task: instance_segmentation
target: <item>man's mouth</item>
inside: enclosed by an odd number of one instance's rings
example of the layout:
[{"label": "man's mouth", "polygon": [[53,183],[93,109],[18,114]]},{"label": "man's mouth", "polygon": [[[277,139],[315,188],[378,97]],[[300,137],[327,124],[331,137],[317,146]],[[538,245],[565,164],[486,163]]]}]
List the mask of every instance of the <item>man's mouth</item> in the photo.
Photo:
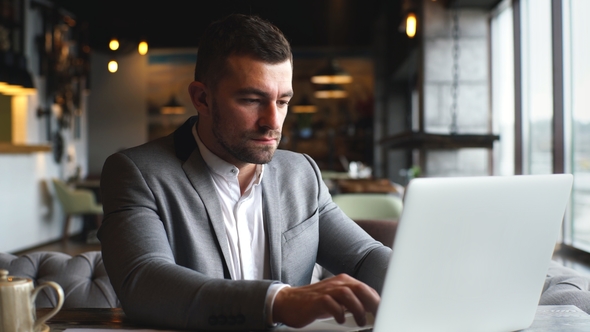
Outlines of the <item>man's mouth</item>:
[{"label": "man's mouth", "polygon": [[269,144],[274,143],[278,141],[278,138],[274,137],[261,137],[257,138],[252,138],[253,140],[261,143],[265,143]]}]

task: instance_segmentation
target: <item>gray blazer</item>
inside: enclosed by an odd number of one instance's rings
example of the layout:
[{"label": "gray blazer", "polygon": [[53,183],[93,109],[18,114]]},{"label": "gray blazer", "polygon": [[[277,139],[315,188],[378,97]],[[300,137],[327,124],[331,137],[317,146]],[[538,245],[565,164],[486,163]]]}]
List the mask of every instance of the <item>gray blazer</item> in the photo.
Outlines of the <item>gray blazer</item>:
[{"label": "gray blazer", "polygon": [[104,263],[111,282],[126,314],[130,319],[150,325],[171,328],[237,330],[266,328],[265,297],[269,286],[279,281],[294,286],[310,284],[314,263],[319,263],[334,274],[347,273],[380,291],[391,250],[374,240],[334,204],[314,161],[304,154],[278,150],[271,162],[266,165],[262,182],[264,218],[269,247],[271,280],[230,280],[228,269],[229,250],[219,200],[208,168],[201,156],[191,132],[198,118],[192,117],[171,135],[112,155],[105,161],[100,184],[105,218],[98,234],[101,244]]}]

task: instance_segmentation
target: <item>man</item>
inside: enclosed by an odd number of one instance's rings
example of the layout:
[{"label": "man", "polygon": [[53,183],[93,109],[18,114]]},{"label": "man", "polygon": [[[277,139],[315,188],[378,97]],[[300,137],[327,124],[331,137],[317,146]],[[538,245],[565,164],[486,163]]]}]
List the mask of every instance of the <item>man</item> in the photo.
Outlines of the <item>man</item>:
[{"label": "man", "polygon": [[[371,238],[333,203],[316,164],[307,155],[277,150],[288,103],[292,96],[292,56],[289,43],[275,26],[254,16],[231,15],[207,28],[200,43],[194,81],[189,85],[189,92],[198,115],[191,118],[171,135],[112,155],[105,161],[101,179],[104,219],[98,235],[101,242],[104,262],[112,284],[128,317],[141,323],[169,328],[241,330],[265,329],[278,323],[300,328],[318,318],[332,316],[343,323],[345,311],[351,311],[359,325],[365,325],[365,313],[376,313],[381,288],[391,250]],[[310,285],[315,262],[337,275]]]}]

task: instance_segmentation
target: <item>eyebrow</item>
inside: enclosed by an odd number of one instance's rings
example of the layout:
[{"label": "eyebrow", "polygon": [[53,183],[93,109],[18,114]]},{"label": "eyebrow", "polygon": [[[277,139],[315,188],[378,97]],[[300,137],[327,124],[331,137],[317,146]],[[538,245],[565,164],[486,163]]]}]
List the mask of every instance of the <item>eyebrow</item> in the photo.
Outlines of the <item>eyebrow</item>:
[{"label": "eyebrow", "polygon": [[[238,95],[243,95],[252,94],[257,95],[264,98],[270,98],[270,94],[266,92],[256,88],[242,88],[244,89],[240,89],[235,93]],[[279,97],[281,98],[288,97],[292,97],[293,95],[293,91],[289,91],[284,93]]]}]

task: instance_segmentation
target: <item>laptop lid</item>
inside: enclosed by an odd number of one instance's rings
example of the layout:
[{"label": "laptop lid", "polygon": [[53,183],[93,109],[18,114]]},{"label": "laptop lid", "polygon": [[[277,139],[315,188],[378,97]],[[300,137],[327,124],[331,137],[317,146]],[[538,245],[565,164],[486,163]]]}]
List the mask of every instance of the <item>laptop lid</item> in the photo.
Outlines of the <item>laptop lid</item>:
[{"label": "laptop lid", "polygon": [[558,236],[572,187],[573,176],[569,174],[538,175],[431,178],[419,178],[411,181],[406,192],[403,209],[393,247],[393,251],[382,293],[382,298],[374,323],[374,332],[398,331],[513,331],[528,327],[533,321],[547,271]]}]

